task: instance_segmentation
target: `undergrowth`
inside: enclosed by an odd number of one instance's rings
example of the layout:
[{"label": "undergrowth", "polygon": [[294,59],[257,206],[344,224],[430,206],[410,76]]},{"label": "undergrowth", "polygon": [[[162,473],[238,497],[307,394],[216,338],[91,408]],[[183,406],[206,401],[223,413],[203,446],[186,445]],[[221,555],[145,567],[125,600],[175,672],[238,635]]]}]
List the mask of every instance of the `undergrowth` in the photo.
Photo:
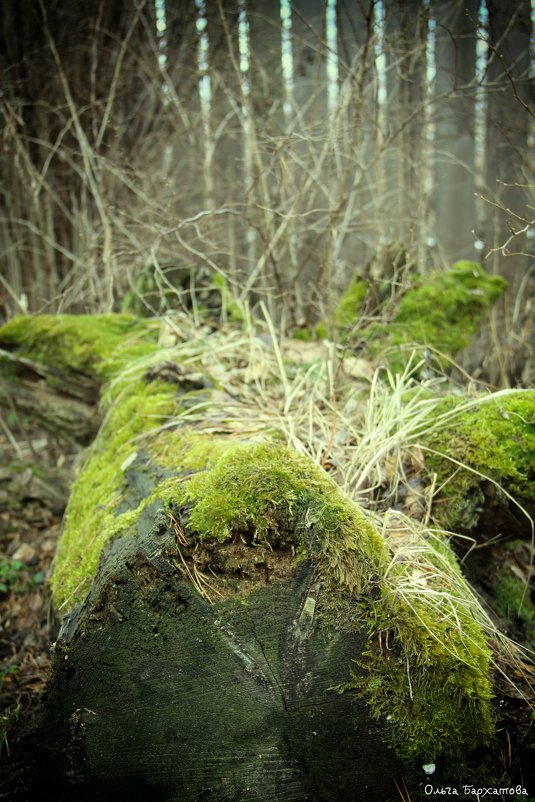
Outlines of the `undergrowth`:
[{"label": "undergrowth", "polygon": [[[465,440],[487,410],[496,416],[500,437],[483,439],[463,456],[474,481],[487,481],[479,466],[493,467],[500,459],[500,449],[513,449],[518,436],[504,437],[503,426],[519,425],[529,438],[534,393],[522,391],[457,396],[443,376],[421,379],[419,357],[411,358],[400,373],[355,363],[347,352],[330,342],[307,343],[295,358],[292,344],[279,337],[266,309],[263,323],[245,311],[242,325],[199,329],[193,319],[165,317],[158,348],[153,330],[139,357],[123,368],[117,358],[122,346],[112,346],[109,363],[98,344],[98,358],[83,356],[83,367],[107,381],[101,394],[106,419],[73,489],[51,583],[57,605],[64,613],[85,599],[105,546],[115,537],[133,535],[141,512],[152,501],[160,498],[171,517],[177,508],[187,511],[188,527],[199,542],[221,543],[240,537],[275,548],[283,543],[292,547],[296,559],[311,558],[330,587],[342,588],[356,599],[360,610],[354,625],[370,631],[366,659],[349,677],[345,689],[364,694],[373,715],[388,723],[392,743],[406,755],[429,760],[490,741],[493,731],[490,671],[525,665],[527,656],[499,634],[463,578],[445,533],[433,528],[434,502],[445,480],[427,454],[440,455],[436,440],[448,432],[440,469],[453,465],[447,447],[460,429]],[[121,504],[129,472],[143,455],[158,469],[144,498],[129,510]],[[524,453],[494,480],[509,482],[509,496],[527,479]],[[47,348],[58,348],[64,333],[52,320]],[[337,607],[326,590],[325,609]],[[419,504],[405,515],[409,496]],[[126,329],[137,333],[135,318]],[[192,389],[203,376],[202,389]]]}]

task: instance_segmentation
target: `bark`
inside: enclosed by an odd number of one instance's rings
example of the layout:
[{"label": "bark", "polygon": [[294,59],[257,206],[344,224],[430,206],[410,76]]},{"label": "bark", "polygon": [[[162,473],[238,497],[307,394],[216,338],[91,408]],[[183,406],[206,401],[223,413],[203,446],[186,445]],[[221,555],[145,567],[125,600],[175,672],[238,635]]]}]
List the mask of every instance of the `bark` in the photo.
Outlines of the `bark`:
[{"label": "bark", "polygon": [[[93,439],[101,423],[101,417],[96,408],[99,394],[99,384],[95,378],[73,372],[68,374],[0,348],[0,358],[4,363],[0,376],[0,408],[15,411],[21,415],[37,421],[49,432],[59,438],[87,446]],[[9,365],[9,371],[4,368]]]},{"label": "bark", "polygon": [[224,800],[308,800],[312,799],[381,800],[391,798],[399,771],[397,760],[379,739],[380,728],[371,722],[364,702],[332,690],[347,678],[347,664],[362,653],[366,633],[348,635],[325,625],[314,608],[322,584],[308,563],[282,582],[265,583],[266,566],[257,566],[261,587],[241,601],[236,597],[210,604],[183,581],[173,562],[177,540],[162,509],[154,506],[140,521],[135,541],[118,541],[105,557],[87,603],[65,623],[58,641],[44,729],[47,745],[41,758],[48,774],[45,786],[53,789],[55,798],[86,800]]},{"label": "bark", "polygon": [[448,265],[459,259],[473,259],[476,255],[473,232],[476,227],[475,194],[475,147],[474,140],[476,33],[478,5],[474,0],[468,3],[457,0],[445,0],[436,4],[437,37],[436,42],[436,72],[435,90],[437,99],[436,110],[434,201],[436,239],[444,262]]},{"label": "bark", "polygon": [[[464,594],[461,574],[445,542],[440,572],[451,561],[453,595],[458,594],[454,628],[446,615],[438,619],[422,601],[420,587],[406,602],[406,585],[413,563],[393,559],[385,536],[318,465],[263,431],[261,438],[228,423],[246,413],[240,402],[190,374],[171,349],[165,362],[148,365],[146,352],[136,367],[116,361],[119,346],[115,340],[104,358],[104,371],[121,389],[109,404],[105,421],[73,487],[50,583],[57,613],[62,616],[42,719],[26,741],[34,760],[26,799],[195,801],[334,800],[382,802],[395,799],[403,777],[421,783],[421,764],[430,756],[469,755],[493,736],[488,647]],[[101,349],[106,329],[115,335],[121,325],[139,356],[139,342],[131,342],[135,321],[103,316],[90,336],[84,319],[85,342]],[[72,345],[75,317],[52,328],[46,354],[57,353],[63,343]],[[422,536],[420,551],[432,586],[436,563]],[[31,351],[24,327],[40,328],[30,317],[11,326]],[[446,761],[436,774],[440,782],[448,782],[452,769]],[[188,412],[204,409],[194,424]],[[236,403],[227,420],[224,405]],[[86,364],[95,364],[85,350]]]}]

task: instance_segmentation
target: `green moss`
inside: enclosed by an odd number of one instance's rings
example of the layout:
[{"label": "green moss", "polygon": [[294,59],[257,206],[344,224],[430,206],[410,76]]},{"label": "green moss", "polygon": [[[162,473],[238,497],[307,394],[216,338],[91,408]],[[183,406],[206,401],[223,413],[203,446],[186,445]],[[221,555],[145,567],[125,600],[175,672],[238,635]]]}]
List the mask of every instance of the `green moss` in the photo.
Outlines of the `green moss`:
[{"label": "green moss", "polygon": [[335,310],[335,325],[339,328],[344,329],[354,327],[357,321],[368,292],[368,286],[367,282],[355,276],[350,285],[341,298]]},{"label": "green moss", "polygon": [[384,571],[387,555],[385,542],[358,507],[350,502],[333,480],[311,460],[275,441],[236,442],[182,428],[173,432],[166,432],[150,447],[157,463],[189,476],[184,485],[184,498],[190,507],[189,524],[200,540],[223,542],[243,535],[270,546],[291,545],[297,553],[303,546],[314,555],[316,560],[343,584],[359,592]]},{"label": "green moss", "polygon": [[168,384],[138,382],[123,392],[123,396],[113,407],[93,446],[89,449],[85,465],[74,483],[65,516],[64,531],[58,546],[54,570],[50,583],[57,609],[67,608],[83,600],[90,586],[104,548],[112,538],[126,532],[135,522],[144,507],[153,500],[152,496],[145,498],[137,508],[118,515],[117,510],[125,483],[122,465],[137,452],[140,445],[136,438],[160,425],[177,412],[176,386]]},{"label": "green moss", "polygon": [[[464,594],[462,578],[447,545],[435,545],[423,559],[422,577],[415,582],[412,563],[390,559],[385,541],[370,521],[317,464],[274,440],[240,441],[194,430],[184,425],[172,431],[153,431],[184,409],[175,384],[130,378],[133,359],[155,350],[155,332],[150,325],[125,316],[101,317],[95,319],[62,317],[13,321],[0,332],[4,343],[14,345],[29,358],[104,379],[121,378],[103,426],[72,489],[51,583],[56,606],[65,612],[86,598],[105,547],[116,537],[134,535],[141,512],[155,500],[163,501],[166,510],[187,509],[189,535],[200,544],[213,546],[233,540],[292,550],[296,559],[310,559],[324,579],[325,591],[319,601],[328,610],[342,593],[348,595],[359,612],[351,626],[368,625],[370,633],[369,656],[365,674],[350,680],[349,687],[363,691],[374,714],[390,719],[392,742],[403,755],[433,758],[440,753],[453,753],[489,739],[492,729],[488,675],[489,659],[483,637]],[[140,495],[132,500],[126,474],[129,466],[147,463],[138,457],[141,450],[154,460]],[[524,481],[522,469],[516,464],[514,481]],[[119,368],[127,361],[131,370],[118,377]],[[515,416],[508,406],[508,420]]]},{"label": "green moss", "polygon": [[369,289],[366,281],[355,276],[348,288],[341,297],[337,305],[334,310],[333,321],[334,326],[330,326],[327,321],[322,321],[315,326],[314,331],[317,338],[322,339],[326,339],[330,334],[330,329],[333,328],[335,333],[340,336],[348,334],[350,330],[354,328],[357,322]]},{"label": "green moss", "polygon": [[[497,397],[484,397],[469,408],[459,397],[449,397],[439,402],[434,412],[435,419],[448,412],[453,413],[444,424],[425,437],[424,444],[433,451],[426,452],[426,465],[429,472],[436,474],[436,486],[445,486],[435,504],[435,515],[443,527],[454,531],[471,529],[477,524],[480,510],[479,505],[483,498],[481,487],[484,477],[489,477],[516,498],[534,501],[535,495],[534,457],[535,451],[535,390],[519,390],[504,393]],[[469,469],[464,469],[458,464],[467,465]]]},{"label": "green moss", "polygon": [[281,532],[292,533],[294,547],[305,546],[320,565],[340,582],[360,594],[385,568],[386,550],[384,541],[356,505],[352,504],[333,481],[317,466],[308,459],[279,444],[269,443],[230,444],[226,442],[217,458],[211,457],[208,470],[197,474],[186,486],[187,498],[193,505],[189,521],[200,537],[223,541],[238,533],[252,532],[255,540],[280,543]]},{"label": "green moss", "polygon": [[158,326],[125,314],[106,314],[102,315],[51,315],[16,317],[0,328],[0,347],[17,349],[17,355],[39,362],[59,371],[73,371],[104,380],[110,378],[135,359],[153,352],[157,348]]},{"label": "green moss", "polygon": [[388,716],[393,743],[403,743],[403,753],[433,761],[438,754],[455,756],[490,740],[494,731],[494,722],[491,710],[490,653],[477,619],[472,597],[449,545],[436,536],[420,542],[416,555],[393,562],[385,596],[372,621],[374,630],[382,633],[383,642],[390,635],[390,653],[376,643],[369,653],[369,679],[365,685],[365,693],[374,714]]},{"label": "green moss", "polygon": [[423,347],[432,350],[435,360],[441,356],[452,357],[468,345],[471,339],[480,327],[484,316],[491,306],[505,292],[506,282],[499,276],[489,276],[476,262],[462,261],[457,263],[447,272],[435,271],[424,277],[402,297],[392,321],[373,325],[366,332],[366,347],[372,355],[386,353],[391,368],[399,373],[403,370],[413,350]]},{"label": "green moss", "polygon": [[[305,342],[309,342],[315,340],[316,336],[321,338],[325,338],[316,332],[320,324],[319,323],[315,330],[316,334],[308,328],[303,328],[293,329],[291,333],[291,338],[293,339],[300,340]],[[326,337],[326,331],[325,334]]]},{"label": "green moss", "polygon": [[[367,622],[370,633],[365,660],[358,661],[342,691],[356,691],[368,702],[373,716],[387,725],[385,737],[402,758],[411,762],[415,759],[433,763],[439,755],[458,761],[466,758],[469,750],[491,741],[494,733],[494,718],[491,706],[490,653],[478,621],[478,609],[449,544],[438,534],[422,533],[393,558],[381,582],[380,597],[358,605]],[[359,615],[354,601],[346,599],[340,609],[344,616],[337,623],[351,622],[350,628],[358,627]],[[333,604],[340,606],[338,593]]]},{"label": "green moss", "polygon": [[215,274],[212,278],[212,285],[221,293],[221,316],[223,320],[229,320],[233,322],[240,323],[244,322],[245,318],[243,311],[230,290],[226,278],[221,274]]},{"label": "green moss", "polygon": [[522,580],[510,574],[503,575],[494,588],[493,594],[496,601],[496,609],[498,613],[506,618],[517,618],[521,623],[526,636],[526,640],[532,643],[535,642],[535,606],[531,600],[530,590]]},{"label": "green moss", "polygon": [[490,684],[483,670],[488,668],[488,658],[483,659],[482,665],[467,665],[457,659],[441,659],[438,654],[433,662],[425,666],[407,662],[403,655],[393,656],[379,650],[368,651],[368,661],[364,666],[367,672],[366,680],[355,674],[354,685],[362,691],[375,718],[387,720],[390,730],[387,739],[402,758],[433,762],[440,756],[454,758],[465,758],[469,751],[490,742],[494,734],[494,719],[491,712],[491,695]]}]

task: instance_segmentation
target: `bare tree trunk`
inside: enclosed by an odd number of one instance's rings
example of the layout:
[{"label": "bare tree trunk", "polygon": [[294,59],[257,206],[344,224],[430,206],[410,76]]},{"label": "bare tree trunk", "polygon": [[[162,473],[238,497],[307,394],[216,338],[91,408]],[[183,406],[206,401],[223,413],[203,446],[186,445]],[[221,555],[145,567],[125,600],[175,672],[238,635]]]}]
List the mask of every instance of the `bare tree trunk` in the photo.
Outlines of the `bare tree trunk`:
[{"label": "bare tree trunk", "polygon": [[495,228],[490,231],[488,243],[491,247],[502,249],[493,260],[493,264],[512,278],[516,286],[520,283],[527,267],[526,253],[528,249],[527,225],[531,216],[527,208],[534,184],[534,165],[529,156],[528,137],[533,120],[535,95],[530,77],[530,37],[531,31],[530,4],[524,0],[506,4],[491,0],[487,3],[489,18],[489,47],[487,73],[488,92],[487,145],[487,189],[491,201],[500,208],[488,211]]},{"label": "bare tree trunk", "polygon": [[478,1],[445,0],[434,5],[436,19],[436,86],[435,182],[433,200],[437,245],[443,261],[448,264],[460,259],[473,259],[476,255],[473,232],[476,227],[475,194],[475,142],[474,138],[475,100],[475,68]]}]

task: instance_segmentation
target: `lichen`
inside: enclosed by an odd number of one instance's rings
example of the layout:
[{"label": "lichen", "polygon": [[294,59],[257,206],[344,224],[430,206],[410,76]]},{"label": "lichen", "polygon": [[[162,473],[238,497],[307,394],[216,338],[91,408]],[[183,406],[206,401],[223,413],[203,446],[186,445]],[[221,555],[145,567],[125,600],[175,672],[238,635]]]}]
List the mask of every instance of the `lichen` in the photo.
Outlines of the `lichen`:
[{"label": "lichen", "polygon": [[402,372],[413,350],[419,350],[431,364],[442,363],[442,358],[453,357],[465,347],[480,327],[484,316],[491,306],[503,293],[507,285],[502,277],[488,275],[476,262],[460,261],[447,272],[435,271],[424,277],[401,298],[391,321],[373,324],[364,333],[366,350],[373,356],[385,353],[391,370]]},{"label": "lichen", "polygon": [[485,396],[474,400],[474,404],[467,407],[465,400],[456,396],[449,396],[439,402],[434,411],[435,420],[451,412],[445,422],[426,435],[423,442],[426,447],[426,464],[428,472],[435,475],[435,485],[443,489],[435,500],[434,513],[441,526],[452,531],[471,530],[479,520],[483,498],[481,487],[487,477],[518,500],[529,500],[532,504],[535,497],[535,477],[533,456],[535,452],[535,390],[518,390],[502,393],[496,398]]}]

